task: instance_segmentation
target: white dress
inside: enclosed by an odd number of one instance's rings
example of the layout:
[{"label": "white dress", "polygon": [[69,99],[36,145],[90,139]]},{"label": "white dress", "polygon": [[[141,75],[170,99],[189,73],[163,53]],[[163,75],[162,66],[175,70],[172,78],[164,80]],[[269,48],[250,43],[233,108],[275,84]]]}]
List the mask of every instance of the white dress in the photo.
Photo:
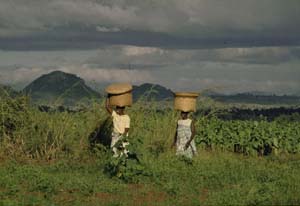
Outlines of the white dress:
[{"label": "white dress", "polygon": [[195,155],[197,154],[194,138],[186,150],[185,147],[186,143],[190,140],[192,134],[191,127],[192,121],[191,119],[187,119],[185,120],[178,120],[177,127],[177,137],[176,146],[177,150],[176,151],[176,155],[182,155],[191,158]]},{"label": "white dress", "polygon": [[128,115],[119,115],[114,111],[112,112],[113,124],[113,130],[112,134],[111,147],[113,151],[114,155],[112,156],[117,157],[122,156],[123,154],[127,155],[128,151],[125,147],[129,145],[129,143],[127,142],[122,142],[122,147],[125,148],[121,151],[118,151],[118,148],[115,147],[115,144],[124,137],[124,135],[125,129],[130,127],[130,119]]}]

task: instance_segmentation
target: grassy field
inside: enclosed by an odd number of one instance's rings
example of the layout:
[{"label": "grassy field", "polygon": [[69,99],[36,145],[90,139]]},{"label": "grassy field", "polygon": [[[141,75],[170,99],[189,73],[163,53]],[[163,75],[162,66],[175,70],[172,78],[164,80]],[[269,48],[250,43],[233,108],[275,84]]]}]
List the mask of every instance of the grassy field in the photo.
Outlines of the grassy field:
[{"label": "grassy field", "polygon": [[[139,103],[128,110],[131,120],[130,142],[132,143],[132,150],[139,160],[123,160],[117,161],[111,158],[110,150],[105,146],[111,123],[101,104],[95,104],[86,110],[77,113],[57,112],[44,113],[30,106],[26,97],[1,99],[0,110],[0,205],[184,205],[300,205],[300,158],[298,150],[299,138],[299,128],[296,121],[282,120],[285,124],[269,123],[263,120],[259,122],[223,122],[217,119],[201,115],[196,117],[198,134],[197,138],[199,155],[192,160],[176,157],[170,148],[175,130],[177,113],[170,110],[163,112],[158,110],[158,106],[154,103],[144,105]],[[259,148],[268,142],[273,147],[275,142],[269,141],[271,135],[278,135],[278,153],[271,152],[268,156],[259,156]],[[250,125],[251,129],[249,134],[249,146],[242,142],[235,142],[237,134]],[[266,129],[271,125],[284,127],[265,134]],[[245,150],[234,152],[234,142],[242,147],[246,145]],[[293,135],[293,140],[286,139],[286,135]],[[291,141],[295,144],[292,148],[288,147]],[[228,137],[230,143],[223,144]],[[282,130],[289,132],[277,133]]]},{"label": "grassy field", "polygon": [[199,156],[191,164],[168,155],[164,155],[158,159],[147,162],[148,166],[147,170],[152,172],[150,176],[137,176],[134,182],[125,182],[115,177],[110,179],[104,172],[105,159],[94,156],[87,156],[76,159],[63,159],[50,162],[29,160],[25,161],[6,160],[1,162],[0,177],[0,205],[225,205],[299,205],[300,157],[260,158],[245,157],[231,154],[200,152]]}]

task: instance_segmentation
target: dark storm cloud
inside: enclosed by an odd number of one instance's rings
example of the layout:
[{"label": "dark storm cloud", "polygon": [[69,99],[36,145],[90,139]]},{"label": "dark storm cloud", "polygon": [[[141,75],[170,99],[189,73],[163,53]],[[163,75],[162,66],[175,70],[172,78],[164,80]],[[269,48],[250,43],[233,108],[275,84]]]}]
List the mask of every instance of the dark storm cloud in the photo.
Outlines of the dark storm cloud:
[{"label": "dark storm cloud", "polygon": [[92,49],[107,45],[121,44],[167,48],[193,49],[239,47],[268,46],[285,46],[300,45],[300,2],[296,0],[248,0],[244,1],[236,0],[219,1],[215,0],[164,0],[160,1],[148,0],[144,1],[130,0],[117,0],[103,1],[91,0],[81,1],[77,0],[51,1],[42,0],[38,1],[30,0],[11,0],[0,2],[0,49],[7,50],[53,50],[76,49]]},{"label": "dark storm cloud", "polygon": [[54,70],[59,70],[76,74],[89,82],[105,82],[126,81],[134,83],[151,82],[159,83],[175,89],[199,90],[216,86],[227,88],[227,92],[240,91],[263,91],[279,93],[299,94],[300,82],[300,0],[294,0],[50,0],[1,0],[0,5],[0,83],[12,84],[22,86],[39,76]]},{"label": "dark storm cloud", "polygon": [[128,31],[124,31],[116,33],[107,32],[103,33],[74,31],[69,32],[59,30],[46,33],[40,33],[37,35],[22,37],[10,37],[0,38],[0,49],[5,50],[64,50],[75,49],[79,50],[86,49],[94,49],[109,45],[128,45],[152,47],[157,47],[169,49],[197,49],[220,48],[260,47],[267,46],[291,46],[300,45],[300,40],[298,36],[296,37],[292,35],[287,35],[283,39],[281,35],[270,35],[262,38],[260,35],[253,35],[251,36],[246,34],[241,37],[231,37],[227,36],[211,38],[210,36],[203,38],[190,38],[173,36],[168,34],[150,32]]}]

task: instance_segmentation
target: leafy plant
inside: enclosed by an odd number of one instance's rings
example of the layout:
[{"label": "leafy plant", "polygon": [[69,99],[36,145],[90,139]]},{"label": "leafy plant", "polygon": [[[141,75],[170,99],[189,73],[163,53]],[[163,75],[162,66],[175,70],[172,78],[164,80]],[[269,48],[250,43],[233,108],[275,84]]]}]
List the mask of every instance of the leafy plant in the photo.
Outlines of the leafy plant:
[{"label": "leafy plant", "polygon": [[[138,177],[141,175],[148,175],[146,169],[145,165],[142,162],[142,153],[137,149],[141,146],[142,142],[140,139],[132,139],[122,138],[122,139],[118,141],[115,145],[115,147],[121,149],[119,150],[124,150],[124,149],[128,150],[128,151],[127,155],[122,153],[117,157],[113,157],[111,154],[111,157],[105,168],[105,172],[111,177],[116,177],[125,181],[126,182],[138,182]],[[125,146],[125,148],[123,148],[123,142],[129,142],[129,145]]]}]

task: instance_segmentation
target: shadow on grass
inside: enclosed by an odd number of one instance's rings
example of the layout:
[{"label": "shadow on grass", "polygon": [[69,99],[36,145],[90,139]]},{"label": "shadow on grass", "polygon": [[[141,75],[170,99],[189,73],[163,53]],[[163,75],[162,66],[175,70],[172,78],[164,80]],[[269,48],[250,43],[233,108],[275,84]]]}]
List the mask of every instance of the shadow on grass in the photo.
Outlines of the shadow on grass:
[{"label": "shadow on grass", "polygon": [[111,143],[112,125],[112,121],[110,117],[108,117],[102,122],[101,122],[89,136],[89,142],[91,149],[96,148],[94,147],[98,144],[101,144],[106,147],[109,148]]}]

